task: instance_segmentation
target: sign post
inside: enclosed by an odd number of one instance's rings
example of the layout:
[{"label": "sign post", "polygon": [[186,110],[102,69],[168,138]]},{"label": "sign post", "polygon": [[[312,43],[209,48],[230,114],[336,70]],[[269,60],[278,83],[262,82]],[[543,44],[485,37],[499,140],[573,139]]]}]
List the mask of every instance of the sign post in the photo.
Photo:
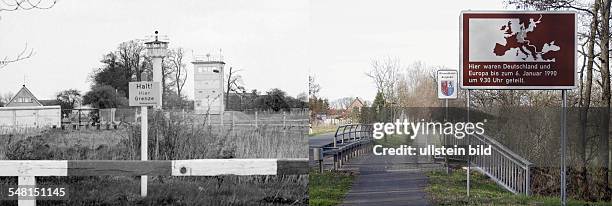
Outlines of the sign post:
[{"label": "sign post", "polygon": [[[562,90],[561,138],[561,159],[560,163],[561,183],[561,204],[566,206],[566,143],[567,121],[566,117],[567,99],[566,94],[567,90],[575,89],[577,80],[576,62],[577,40],[576,13],[571,11],[462,11],[460,18],[460,77],[461,87],[468,90],[475,89],[519,90]],[[469,98],[468,100],[468,116],[469,114]]]},{"label": "sign post", "polygon": [[[445,102],[445,121],[449,120],[448,119],[448,99],[457,99],[458,86],[458,72],[455,70],[437,70],[437,89],[438,99],[443,99]],[[445,156],[445,163],[447,170],[447,174],[450,174],[450,169],[448,156]],[[445,146],[448,144],[447,137],[445,134],[443,138]]]},{"label": "sign post", "polygon": [[[148,160],[148,107],[146,106],[141,106],[141,161],[145,161]],[[141,196],[143,197],[147,196],[147,182],[148,178],[147,175],[142,175],[140,181],[141,179]]]},{"label": "sign post", "polygon": [[[471,161],[471,157],[468,153],[467,158],[467,163],[466,182],[466,187],[467,197],[471,196],[470,195],[470,171]],[[468,89],[466,93],[467,98],[466,99],[466,107],[467,111],[466,120],[468,123],[470,120],[470,90]],[[469,148],[470,144],[470,136],[468,133],[467,138],[467,145]]]},{"label": "sign post", "polygon": [[[145,81],[141,82],[129,82],[129,106],[141,106],[141,161],[148,161],[148,106],[152,106],[156,107],[161,105],[160,82],[152,82]],[[147,196],[147,175],[141,175],[141,196]]]}]

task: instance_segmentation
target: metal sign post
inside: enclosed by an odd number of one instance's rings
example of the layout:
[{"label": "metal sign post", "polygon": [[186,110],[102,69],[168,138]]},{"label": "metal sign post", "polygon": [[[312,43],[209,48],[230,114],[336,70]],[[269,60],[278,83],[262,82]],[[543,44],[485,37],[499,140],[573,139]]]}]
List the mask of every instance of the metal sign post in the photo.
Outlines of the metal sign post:
[{"label": "metal sign post", "polygon": [[[448,121],[448,99],[457,99],[458,85],[458,72],[455,70],[438,70],[436,75],[437,79],[437,89],[438,99],[445,99],[445,121]],[[445,154],[445,163],[447,171],[447,174],[450,174],[450,169],[448,156]],[[448,144],[447,138],[448,139],[447,135],[443,135],[443,142],[445,145]]]},{"label": "metal sign post", "polygon": [[561,202],[563,206],[567,205],[567,193],[566,188],[567,190],[566,181],[566,159],[567,129],[567,97],[566,90],[561,90],[562,94],[562,102],[561,125],[561,139],[560,143],[561,151]]},{"label": "metal sign post", "polygon": [[[470,195],[470,159],[469,150],[468,148],[467,161],[467,171],[466,176],[467,182],[466,186],[467,192],[467,197],[471,196]],[[467,122],[469,122],[470,112],[470,91],[468,88],[467,93],[466,103],[467,105]],[[469,148],[470,142],[470,137],[469,133],[466,137],[467,139],[467,144]]]},{"label": "metal sign post", "polygon": [[[452,173],[450,168],[448,155],[445,155],[445,162],[447,173],[448,174]],[[447,122],[448,120],[448,99],[445,99],[445,117],[444,121]],[[445,133],[444,138],[444,142],[445,146],[447,146],[449,141],[448,142],[448,137]]]}]

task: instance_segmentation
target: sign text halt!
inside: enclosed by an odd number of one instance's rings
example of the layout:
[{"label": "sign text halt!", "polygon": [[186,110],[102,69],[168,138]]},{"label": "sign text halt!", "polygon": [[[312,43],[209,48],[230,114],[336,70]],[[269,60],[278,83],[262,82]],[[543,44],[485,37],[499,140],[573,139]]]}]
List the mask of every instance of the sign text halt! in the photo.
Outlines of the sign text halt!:
[{"label": "sign text halt!", "polygon": [[155,106],[160,104],[161,102],[160,84],[159,82],[152,82],[145,81],[141,82],[129,82],[129,106]]}]

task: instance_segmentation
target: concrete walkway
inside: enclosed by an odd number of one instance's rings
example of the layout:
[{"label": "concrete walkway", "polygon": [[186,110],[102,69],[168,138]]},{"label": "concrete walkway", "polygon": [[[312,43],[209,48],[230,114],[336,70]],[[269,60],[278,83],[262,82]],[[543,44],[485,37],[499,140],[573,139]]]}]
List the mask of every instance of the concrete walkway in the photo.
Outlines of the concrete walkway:
[{"label": "concrete walkway", "polygon": [[419,206],[430,205],[427,194],[424,190],[427,185],[427,178],[421,170],[420,167],[424,166],[429,167],[428,165],[416,163],[412,160],[400,157],[384,156],[376,156],[370,154],[348,164],[347,167],[354,167],[360,172],[354,182],[350,191],[345,198],[343,205],[385,205],[394,206],[392,205],[405,206],[412,205]]},{"label": "concrete walkway", "polygon": [[309,146],[312,148],[313,147],[322,147],[326,145],[331,144],[333,143],[334,135],[335,137],[335,132],[331,132],[329,133],[325,133],[314,136],[308,138],[309,142]]},{"label": "concrete walkway", "polygon": [[[344,199],[343,205],[347,205],[404,206],[422,206],[431,205],[428,196],[425,190],[428,184],[428,180],[424,172],[434,170],[438,170],[442,169],[442,165],[433,162],[432,158],[425,156],[378,156],[374,155],[370,153],[353,160],[345,165],[345,169],[350,169],[360,172],[354,181],[351,189]],[[412,145],[417,145],[422,146],[428,144],[427,139],[422,137],[417,139]]]}]

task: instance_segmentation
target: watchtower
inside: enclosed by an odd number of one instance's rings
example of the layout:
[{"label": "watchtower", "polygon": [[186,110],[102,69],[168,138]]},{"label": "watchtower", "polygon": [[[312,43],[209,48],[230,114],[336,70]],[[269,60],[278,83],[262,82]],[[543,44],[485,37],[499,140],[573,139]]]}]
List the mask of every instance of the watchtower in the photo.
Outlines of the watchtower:
[{"label": "watchtower", "polygon": [[223,114],[224,109],[224,98],[223,94],[224,88],[224,63],[221,55],[215,56],[208,54],[205,56],[195,56],[192,63],[194,66],[194,93],[195,103],[194,108],[196,113],[205,114]]}]

